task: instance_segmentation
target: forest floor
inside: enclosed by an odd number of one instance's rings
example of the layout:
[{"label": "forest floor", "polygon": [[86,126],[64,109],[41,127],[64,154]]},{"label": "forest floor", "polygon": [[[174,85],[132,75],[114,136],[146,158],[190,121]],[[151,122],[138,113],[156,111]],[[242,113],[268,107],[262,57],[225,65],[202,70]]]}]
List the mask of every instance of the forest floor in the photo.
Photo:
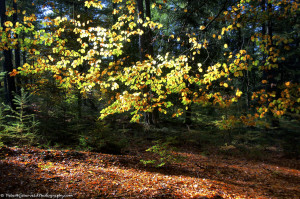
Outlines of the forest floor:
[{"label": "forest floor", "polygon": [[289,159],[273,154],[263,161],[252,160],[225,155],[211,154],[207,157],[193,151],[179,153],[187,158],[182,163],[175,163],[159,168],[141,165],[139,155],[113,155],[98,153],[67,150],[47,150],[31,147],[1,147],[0,152],[0,196],[15,198],[22,198],[31,195],[48,197],[85,198],[209,198],[300,198],[300,161],[295,159]]}]

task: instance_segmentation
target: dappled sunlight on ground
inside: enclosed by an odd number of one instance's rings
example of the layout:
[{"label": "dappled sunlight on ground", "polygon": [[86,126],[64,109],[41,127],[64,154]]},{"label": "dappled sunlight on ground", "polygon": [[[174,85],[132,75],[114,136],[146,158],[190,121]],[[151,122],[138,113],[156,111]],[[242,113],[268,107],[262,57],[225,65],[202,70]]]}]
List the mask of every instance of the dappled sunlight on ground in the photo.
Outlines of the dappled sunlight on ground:
[{"label": "dappled sunlight on ground", "polygon": [[139,159],[135,156],[123,155],[113,155],[85,152],[50,150],[44,150],[36,148],[2,148],[0,164],[0,194],[53,194],[73,195],[73,197],[90,198],[296,198],[300,196],[300,180],[299,161],[291,160],[281,160],[293,166],[280,166],[273,163],[253,161],[231,157],[212,155],[208,157],[193,153],[180,153],[187,158],[183,162],[170,165],[163,168],[146,167],[139,163]]}]

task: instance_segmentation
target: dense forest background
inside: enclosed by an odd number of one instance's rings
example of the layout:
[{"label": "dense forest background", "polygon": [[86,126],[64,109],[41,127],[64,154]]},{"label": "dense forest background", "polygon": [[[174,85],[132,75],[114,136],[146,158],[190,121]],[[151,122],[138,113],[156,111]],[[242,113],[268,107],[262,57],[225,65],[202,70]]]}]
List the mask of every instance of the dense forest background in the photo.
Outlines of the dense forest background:
[{"label": "dense forest background", "polygon": [[152,139],[165,139],[169,137],[198,145],[211,139],[220,144],[234,147],[247,145],[263,147],[270,144],[284,150],[288,153],[299,153],[297,129],[299,125],[299,6],[296,1],[195,1],[191,0],[185,1],[90,1],[8,1],[1,1],[1,99],[3,103],[1,107],[1,144],[31,144],[43,146],[68,146],[96,150],[120,150],[129,144],[129,137]]},{"label": "dense forest background", "polygon": [[[299,84],[300,76],[299,63],[300,47],[299,2],[291,0],[125,0],[99,1],[95,0],[1,0],[0,9],[1,20],[0,35],[0,146],[4,151],[2,155],[13,154],[11,147],[36,147],[40,149],[63,149],[121,155],[135,155],[139,164],[153,168],[164,167],[186,161],[186,156],[179,155],[175,150],[199,152],[202,156],[209,157],[216,154],[263,161],[269,158],[285,158],[298,161],[300,152],[299,119],[300,88]],[[77,158],[81,155],[64,152],[59,157]],[[46,153],[44,161],[54,160],[56,155]],[[44,170],[53,166],[50,162],[38,167]],[[212,175],[222,175],[223,170],[218,170]],[[293,189],[292,194],[299,194],[299,190]],[[34,149],[33,154],[41,152]],[[209,166],[199,168],[208,170]],[[127,165],[133,164],[131,159]]]}]

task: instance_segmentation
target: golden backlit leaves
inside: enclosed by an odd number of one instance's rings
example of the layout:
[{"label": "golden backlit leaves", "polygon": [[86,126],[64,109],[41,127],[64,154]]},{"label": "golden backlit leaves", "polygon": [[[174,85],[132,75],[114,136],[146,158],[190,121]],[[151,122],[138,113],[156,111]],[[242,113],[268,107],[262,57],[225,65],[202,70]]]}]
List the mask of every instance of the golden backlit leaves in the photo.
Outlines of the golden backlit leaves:
[{"label": "golden backlit leaves", "polygon": [[[162,113],[168,111],[167,99],[170,94],[179,93],[181,97],[180,100],[183,105],[212,103],[218,104],[222,107],[227,107],[242,97],[242,92],[231,83],[229,78],[246,78],[252,66],[259,71],[270,70],[279,67],[277,62],[286,60],[281,54],[282,50],[287,51],[291,49],[289,44],[293,40],[274,34],[272,38],[258,31],[249,36],[257,46],[260,54],[267,57],[264,63],[260,60],[253,57],[244,49],[237,52],[230,52],[229,45],[222,40],[233,32],[248,26],[246,20],[250,13],[246,11],[253,8],[245,6],[242,2],[238,5],[231,6],[231,10],[223,11],[223,19],[227,21],[226,26],[210,35],[200,38],[199,33],[207,28],[202,24],[197,31],[187,34],[188,42],[184,41],[183,37],[173,33],[168,37],[168,41],[180,42],[181,47],[189,45],[190,56],[184,56],[170,57],[166,55],[151,57],[141,63],[136,62],[125,66],[118,61],[110,63],[108,68],[104,68],[100,60],[114,56],[118,59],[124,59],[123,54],[124,44],[131,42],[133,37],[144,34],[144,30],[138,29],[138,24],[156,31],[162,28],[162,24],[152,21],[148,17],[145,21],[136,18],[134,14],[135,6],[132,2],[113,10],[113,14],[118,15],[118,20],[111,28],[95,27],[86,28],[87,22],[83,22],[73,19],[69,20],[67,17],[51,19],[45,19],[45,25],[52,25],[58,27],[52,34],[40,33],[35,33],[34,39],[24,42],[29,44],[21,50],[26,50],[37,62],[33,65],[25,64],[16,71],[14,71],[9,75],[16,75],[20,72],[24,75],[50,71],[54,73],[54,77],[59,83],[69,87],[74,83],[78,84],[83,93],[90,90],[99,85],[104,92],[111,90],[117,93],[115,98],[111,100],[112,106],[101,113],[103,117],[117,112],[132,111],[137,122],[142,111],[150,111],[159,106]],[[288,81],[279,86],[286,86],[289,90],[282,90],[280,102],[269,102],[268,99],[273,98],[271,94],[253,92],[253,99],[258,100],[260,104],[266,107],[257,110],[262,117],[268,109],[276,115],[281,115],[286,111],[293,108],[295,112],[300,108],[294,107],[298,98],[295,90],[297,86]],[[197,61],[197,56],[202,51],[207,51],[211,42],[217,42],[217,46],[221,49],[223,44],[224,61],[209,64],[195,63],[197,75],[190,73],[192,69],[191,62]],[[69,30],[62,24],[71,23],[76,27],[71,31],[78,36],[77,42],[80,49],[76,52],[67,48],[66,41],[60,37]],[[5,22],[5,26],[12,32],[15,27],[23,31],[34,31],[33,22],[37,19],[35,15],[23,17],[24,23],[15,24],[9,21]],[[53,56],[42,56],[37,49],[28,49],[29,45],[37,45],[40,40],[51,47]],[[230,90],[232,96],[228,97],[226,92],[220,93],[216,91],[209,93],[205,91],[212,89],[215,85],[220,86],[224,90]],[[149,86],[158,97],[145,95],[139,91]],[[101,2],[86,1],[85,6],[90,7],[102,8]],[[86,74],[78,72],[78,68],[87,62],[90,68]],[[198,89],[197,93],[188,89],[188,84],[193,85]],[[153,3],[152,8],[162,9],[163,4]],[[118,91],[121,84],[126,86],[125,93]],[[262,84],[268,84],[267,80],[262,80]],[[114,0],[113,3],[120,3],[120,0]],[[177,112],[172,114],[176,116],[181,115]],[[182,12],[189,12],[186,8]],[[62,72],[61,68],[67,69]],[[293,10],[295,4],[292,3]]]},{"label": "golden backlit leaves", "polygon": [[238,89],[237,88],[236,95],[237,97],[241,97],[242,93],[242,91],[241,91]]},{"label": "golden backlit leaves", "polygon": [[11,21],[7,21],[3,24],[7,27],[13,27],[13,23]]},{"label": "golden backlit leaves", "polygon": [[13,69],[12,73],[11,71],[9,75],[12,77],[17,75],[19,72],[15,69]]}]

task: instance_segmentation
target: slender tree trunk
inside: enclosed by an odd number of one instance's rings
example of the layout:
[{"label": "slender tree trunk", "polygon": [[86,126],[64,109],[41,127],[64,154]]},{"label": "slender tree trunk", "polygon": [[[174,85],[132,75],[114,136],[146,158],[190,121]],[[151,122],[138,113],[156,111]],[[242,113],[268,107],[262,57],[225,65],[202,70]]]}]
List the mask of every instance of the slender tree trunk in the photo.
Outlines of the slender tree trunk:
[{"label": "slender tree trunk", "polygon": [[[118,20],[118,18],[116,14],[114,14],[113,17],[113,24],[115,24]],[[117,9],[117,4],[116,3],[112,3],[113,10],[116,9]]]},{"label": "slender tree trunk", "polygon": [[[13,92],[17,91],[16,90],[15,82],[14,77],[12,77],[8,74],[13,71],[12,52],[11,50],[7,48],[3,52],[4,56],[3,71],[6,72],[5,79],[4,81],[6,82],[5,90],[6,102],[14,109],[16,108],[12,100],[13,100]],[[4,23],[8,20],[7,19],[6,13],[5,15],[6,9],[5,0],[1,0],[0,2],[1,16],[1,27],[5,28],[4,27]]]},{"label": "slender tree trunk", "polygon": [[188,107],[188,108],[185,113],[185,124],[187,125],[191,125],[192,123],[192,110],[191,105],[186,106]]},{"label": "slender tree trunk", "polygon": [[[143,62],[145,58],[145,34],[140,34],[139,37],[139,49],[140,57],[140,61]],[[137,0],[138,12],[138,18],[142,20],[143,22],[144,20],[144,9],[143,0]],[[139,29],[144,31],[144,29],[142,25],[142,24],[138,23],[140,24],[138,25]]]},{"label": "slender tree trunk", "polygon": [[82,115],[82,94],[80,93],[80,89],[77,89],[76,93],[77,95],[77,109],[78,119],[81,119]]},{"label": "slender tree trunk", "polygon": [[[27,61],[26,55],[26,51],[22,51],[22,64],[24,65]],[[24,85],[25,85],[29,83],[28,79],[29,81],[28,77],[24,77],[22,78]],[[23,33],[22,35],[22,39],[23,41],[25,37]]]},{"label": "slender tree trunk", "polygon": [[[145,37],[147,38],[145,38],[147,46],[146,49],[146,53],[154,57],[154,53],[152,41],[153,37],[151,29],[148,27],[146,30]],[[159,112],[158,107],[155,107],[152,113],[151,114],[151,121],[149,122],[155,125],[158,125],[159,117]],[[150,0],[145,0],[145,5],[146,17],[148,17],[151,21],[151,15]],[[151,94],[152,96],[152,93],[150,93]],[[151,92],[151,88],[150,91]]]},{"label": "slender tree trunk", "polygon": [[[139,37],[139,54],[140,62],[143,62],[145,59],[146,42],[145,39],[145,30],[141,23],[140,24],[139,22],[138,27],[140,30],[144,31],[144,34],[140,34]],[[142,20],[144,23],[144,12],[145,14],[144,7],[144,0],[137,0],[138,16],[138,18]],[[146,124],[152,125],[153,123],[152,117],[152,113],[150,112],[145,112],[144,115],[144,119]],[[152,90],[148,87],[145,87],[143,90],[144,93],[148,93],[149,95],[149,91]],[[150,103],[149,99],[148,102],[149,103]]]},{"label": "slender tree trunk", "polygon": [[[148,27],[147,27],[145,35],[146,39],[147,49],[146,48],[147,54],[148,54],[152,56],[154,55],[154,53],[152,41],[152,32],[150,28]],[[150,19],[151,21],[151,15],[150,0],[145,0],[145,5],[146,17]]]},{"label": "slender tree trunk", "polygon": [[[263,59],[265,62],[269,61],[269,64],[273,64],[273,60],[267,60],[268,57],[271,56],[272,51],[271,53],[270,49],[273,45],[273,41],[272,39],[273,35],[272,24],[272,4],[270,3],[266,3],[266,0],[262,0],[261,4],[262,10],[267,15],[267,19],[262,25],[262,32],[263,38],[266,40],[265,45],[267,48],[268,53],[267,55],[263,55]],[[268,82],[266,86],[266,92],[276,92],[276,96],[278,96],[279,92],[279,90],[277,86],[277,82],[275,78],[277,74],[277,73],[274,68],[268,69],[267,66],[264,70],[264,74],[263,75],[264,79]],[[267,115],[271,118],[271,123],[273,127],[279,127],[279,120],[273,116],[273,114],[269,111]]]},{"label": "slender tree trunk", "polygon": [[[19,43],[16,44],[15,53],[15,67],[17,70],[18,66],[19,68],[21,64],[20,53],[20,48]],[[17,3],[13,0],[13,7],[16,12],[13,15],[13,23],[16,24],[18,20],[18,16],[17,12],[18,8]],[[17,81],[16,90],[18,94],[20,94],[20,90],[21,84],[20,78],[17,78],[16,76],[16,83]],[[16,34],[15,39],[18,40],[19,36],[20,35]]]},{"label": "slender tree trunk", "polygon": [[[276,97],[277,99],[280,95],[280,91],[278,87],[278,83],[276,79],[274,77],[278,75],[278,71],[273,68],[272,70],[268,71],[268,81],[270,86],[269,87],[267,90],[267,91],[276,93]],[[273,47],[273,36],[272,17],[272,12],[273,6],[272,8],[272,3],[268,3],[267,7],[268,11],[267,31],[267,32],[270,44],[269,47],[269,49]],[[273,127],[278,127],[280,126],[278,118],[275,118],[271,112],[271,123]],[[272,52],[273,51],[269,50],[268,49],[268,53],[270,57]],[[270,64],[274,64],[273,60],[270,60]]]}]

